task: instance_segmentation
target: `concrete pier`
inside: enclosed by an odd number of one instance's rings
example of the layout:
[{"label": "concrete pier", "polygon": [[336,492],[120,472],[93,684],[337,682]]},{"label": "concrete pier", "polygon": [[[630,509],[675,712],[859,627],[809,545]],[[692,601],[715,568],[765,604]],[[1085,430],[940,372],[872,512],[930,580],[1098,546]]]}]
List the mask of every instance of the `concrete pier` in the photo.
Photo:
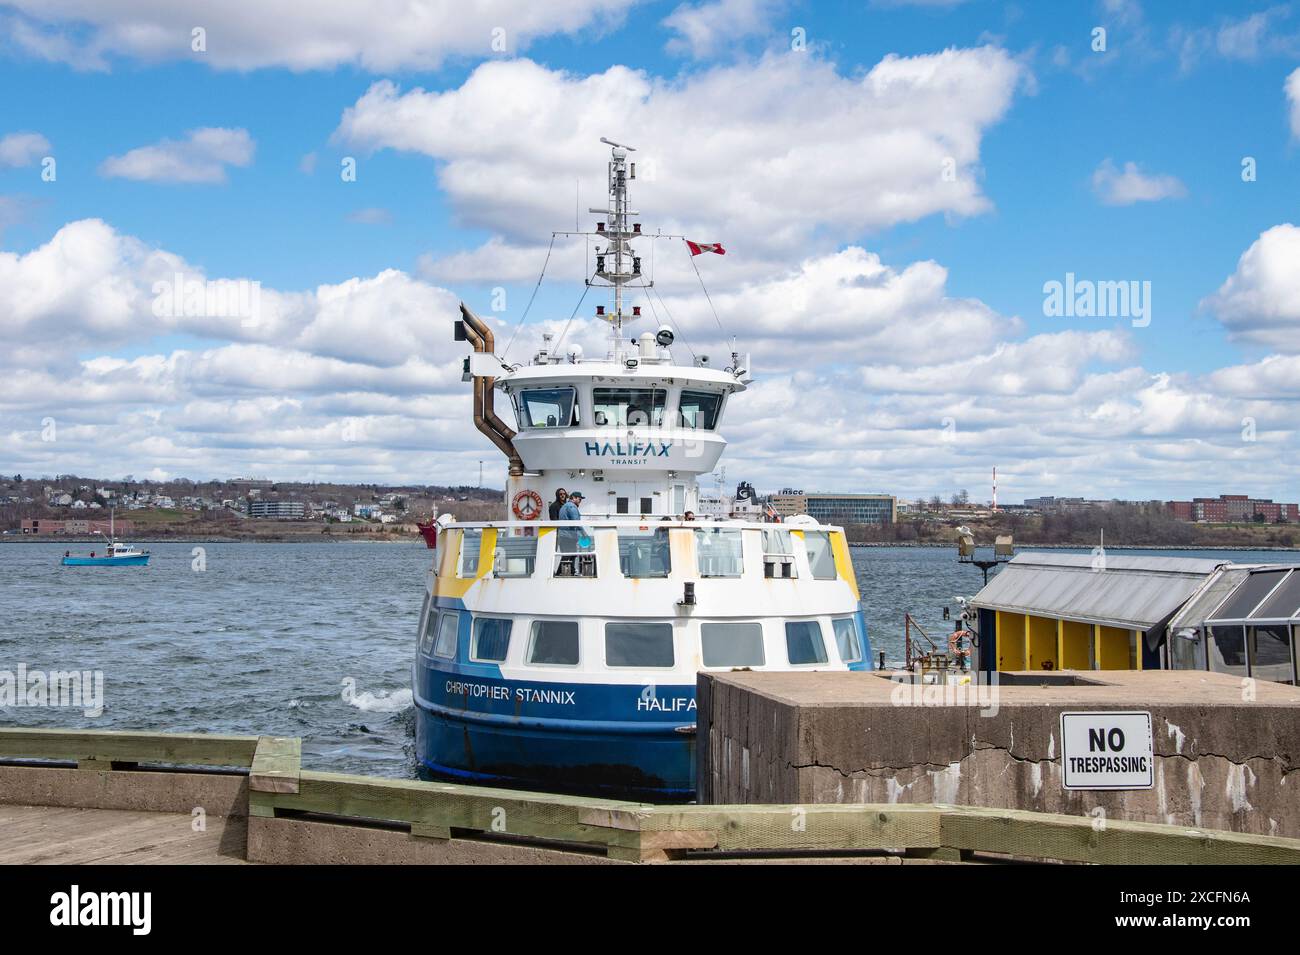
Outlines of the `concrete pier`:
[{"label": "concrete pier", "polygon": [[[1300,762],[1300,688],[1203,672],[1173,671],[1058,672],[1009,674],[1016,685],[964,689],[965,700],[944,699],[941,687],[901,686],[882,675],[863,673],[776,673],[742,672],[701,674],[699,682],[700,801],[729,803],[888,804],[937,803],[1199,827],[1265,835],[1300,836],[1299,778],[1292,775]],[[1145,711],[1152,716],[1154,784],[1150,789],[1115,791],[1068,791],[1062,786],[1060,723],[1061,711]]]},{"label": "concrete pier", "polygon": [[1088,817],[929,804],[655,805],[610,799],[319,772],[302,767],[298,738],[0,729],[0,860],[39,863],[220,863],[337,864],[360,863],[538,864],[847,862],[857,864],[991,863],[1040,860],[1109,863],[1300,863],[1300,840],[1117,820],[1098,830]]}]

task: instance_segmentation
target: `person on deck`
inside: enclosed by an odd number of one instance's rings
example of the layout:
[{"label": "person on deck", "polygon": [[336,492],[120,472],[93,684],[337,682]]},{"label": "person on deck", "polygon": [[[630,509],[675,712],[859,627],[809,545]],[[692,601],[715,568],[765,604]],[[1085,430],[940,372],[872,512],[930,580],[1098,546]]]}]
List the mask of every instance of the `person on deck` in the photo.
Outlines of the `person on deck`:
[{"label": "person on deck", "polygon": [[567,499],[567,494],[566,490],[562,488],[558,488],[555,493],[555,499],[549,504],[548,511],[550,520],[555,521],[560,519],[560,511]]},{"label": "person on deck", "polygon": [[[561,557],[561,573],[569,575],[576,573],[575,558],[579,551],[579,541],[587,533],[586,529],[579,526],[559,528],[559,540]],[[578,522],[582,520],[580,509],[584,496],[580,491],[574,491],[564,502],[558,512],[558,520]]]}]

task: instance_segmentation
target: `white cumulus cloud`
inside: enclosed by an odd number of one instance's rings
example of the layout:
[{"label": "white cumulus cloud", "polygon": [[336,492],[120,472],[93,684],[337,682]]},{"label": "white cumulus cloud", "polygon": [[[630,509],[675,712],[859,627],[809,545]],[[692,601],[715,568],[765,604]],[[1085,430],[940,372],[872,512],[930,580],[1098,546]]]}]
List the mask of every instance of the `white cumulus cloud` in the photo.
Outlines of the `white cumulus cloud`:
[{"label": "white cumulus cloud", "polygon": [[1300,140],[1300,68],[1296,68],[1287,78],[1285,82],[1285,91],[1289,104],[1289,122],[1291,134],[1294,139]]},{"label": "white cumulus cloud", "polygon": [[1269,347],[1287,353],[1300,353],[1300,227],[1284,222],[1267,230],[1240,256],[1236,269],[1202,305],[1211,310],[1233,336],[1244,341]]},{"label": "white cumulus cloud", "polygon": [[826,250],[863,232],[936,214],[977,215],[991,207],[980,187],[980,144],[987,129],[1005,114],[1024,75],[1022,66],[1003,49],[986,47],[907,57],[887,56],[861,77],[846,76],[809,53],[770,54],[759,61],[717,68],[669,82],[619,65],[597,74],[577,75],[524,60],[484,63],[456,89],[403,91],[390,81],[375,83],[343,116],[335,137],[353,148],[410,150],[438,160],[438,182],[461,221],[513,241],[529,243],[572,220],[574,191],[556,183],[579,184],[584,207],[602,203],[605,191],[603,135],[631,141],[639,167],[633,200],[654,227],[728,241],[728,247],[780,261],[807,254],[814,243]]},{"label": "white cumulus cloud", "polygon": [[0,166],[21,167],[33,164],[51,151],[52,145],[45,136],[34,132],[17,132],[0,137]]},{"label": "white cumulus cloud", "polygon": [[245,167],[251,164],[255,150],[255,143],[247,130],[240,128],[205,127],[189,131],[183,140],[165,139],[156,144],[133,149],[120,156],[110,157],[101,164],[100,171],[103,176],[145,181],[193,183],[222,183],[226,181],[228,166]]},{"label": "white cumulus cloud", "polygon": [[1186,187],[1176,176],[1144,173],[1135,162],[1125,162],[1122,170],[1117,168],[1112,160],[1106,158],[1094,172],[1092,182],[1094,192],[1104,204],[1122,206],[1143,202],[1185,197],[1187,193]]},{"label": "white cumulus cloud", "polygon": [[669,53],[688,55],[697,58],[707,57],[745,37],[768,32],[774,14],[785,5],[784,0],[710,0],[700,3],[679,5],[663,21],[663,25],[677,35],[667,43]]},{"label": "white cumulus cloud", "polygon": [[[616,24],[634,0],[493,0],[489,2],[455,3],[444,0],[315,0],[309,4],[296,0],[169,0],[160,3],[131,0],[6,0],[3,7],[16,12],[8,25],[11,41],[33,56],[90,69],[106,69],[115,56],[150,62],[187,59],[221,69],[248,70],[267,67],[312,70],[351,65],[378,72],[408,69],[436,70],[448,57],[513,54],[538,37],[597,31]],[[194,29],[204,30],[202,51],[194,50]]]}]

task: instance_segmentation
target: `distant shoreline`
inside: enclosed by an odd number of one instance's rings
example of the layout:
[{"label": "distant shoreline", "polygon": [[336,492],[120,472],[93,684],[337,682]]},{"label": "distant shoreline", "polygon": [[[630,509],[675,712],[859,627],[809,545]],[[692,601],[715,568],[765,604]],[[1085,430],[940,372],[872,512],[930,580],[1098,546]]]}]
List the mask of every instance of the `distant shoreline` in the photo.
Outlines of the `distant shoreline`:
[{"label": "distant shoreline", "polygon": [[[1107,550],[1129,550],[1134,549],[1172,551],[1227,551],[1300,553],[1300,548],[1263,545],[1163,544],[1122,543],[1105,545]],[[931,548],[955,550],[955,544],[951,542],[858,542],[849,541],[849,547],[876,548]],[[1017,543],[1015,547],[1016,552],[1031,550],[1066,549],[1090,551],[1095,545],[1079,543]]]},{"label": "distant shoreline", "polygon": [[[322,534],[318,536],[304,535],[277,536],[253,535],[236,537],[192,536],[170,536],[158,538],[131,536],[133,544],[232,544],[237,543],[282,544],[352,543],[421,545],[424,541],[418,536],[372,535],[351,534],[338,536]],[[1107,545],[1107,550],[1206,551],[1289,553],[1300,554],[1300,548],[1273,546],[1227,545],[1183,545],[1124,543]],[[0,544],[58,544],[81,545],[103,543],[100,537],[49,537],[30,535],[0,535]],[[851,548],[921,548],[955,550],[954,544],[949,542],[849,542]],[[1061,549],[1089,551],[1096,545],[1067,543],[1028,543],[1016,545],[1016,552]]]},{"label": "distant shoreline", "polygon": [[[350,543],[423,544],[420,536],[360,535],[334,536],[322,534],[317,536],[305,535],[295,535],[280,537],[265,535],[253,535],[237,537],[219,536],[184,536],[180,535],[155,538],[130,535],[131,544],[199,543],[272,543],[287,544]],[[101,544],[103,539],[99,537],[22,535],[0,536],[0,544]]]}]

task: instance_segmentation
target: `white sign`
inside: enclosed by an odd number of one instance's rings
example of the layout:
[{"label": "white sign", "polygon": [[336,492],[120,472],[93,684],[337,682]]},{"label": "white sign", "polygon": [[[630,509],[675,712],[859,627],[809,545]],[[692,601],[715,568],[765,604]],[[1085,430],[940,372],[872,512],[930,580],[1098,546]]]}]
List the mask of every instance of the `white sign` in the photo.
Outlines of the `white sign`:
[{"label": "white sign", "polygon": [[1063,786],[1067,790],[1120,790],[1149,789],[1153,787],[1154,759],[1151,716],[1149,712],[1091,712],[1062,712],[1060,716],[1062,751]]}]

